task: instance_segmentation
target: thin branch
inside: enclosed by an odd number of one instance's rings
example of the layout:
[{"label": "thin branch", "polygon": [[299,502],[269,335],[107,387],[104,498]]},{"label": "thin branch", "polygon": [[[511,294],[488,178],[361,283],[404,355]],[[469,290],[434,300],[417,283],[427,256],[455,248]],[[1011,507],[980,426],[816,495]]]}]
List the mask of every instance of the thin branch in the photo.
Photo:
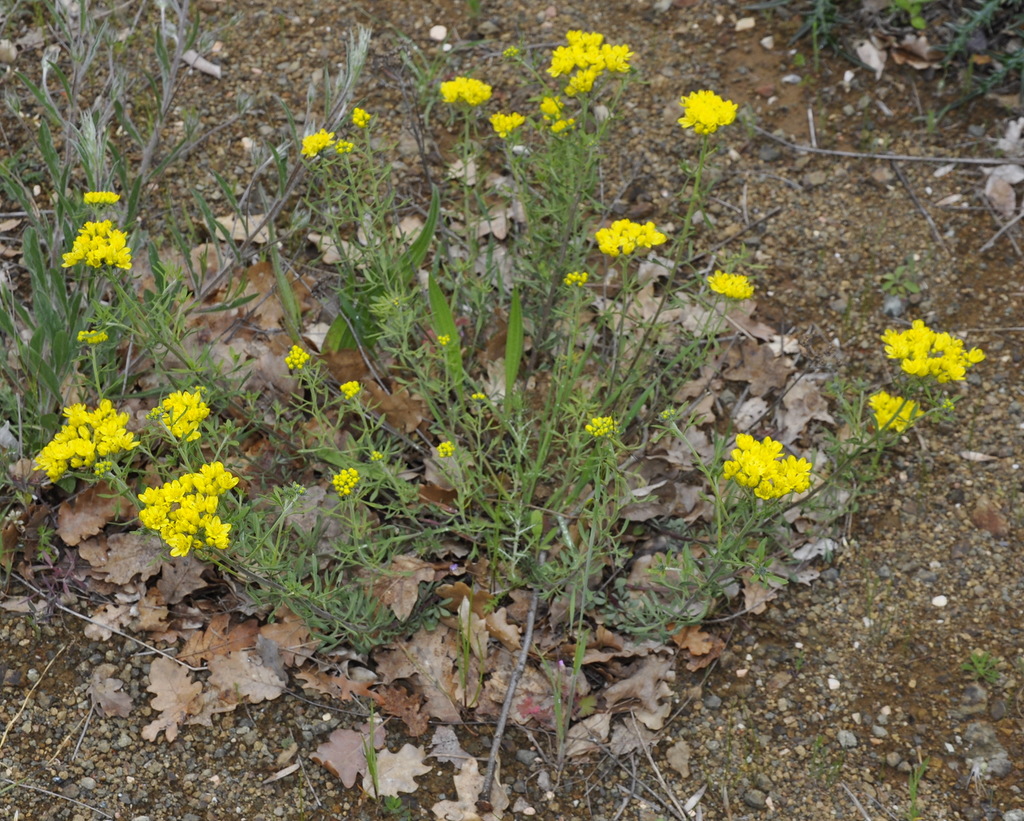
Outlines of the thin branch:
[{"label": "thin branch", "polygon": [[0,782],[10,784],[13,786],[41,793],[56,798],[64,800],[99,814],[108,819],[113,819],[114,816],[98,808],[68,797],[59,793],[53,792],[40,787],[28,784],[17,782],[8,778],[0,777]]},{"label": "thin branch", "polygon": [[934,221],[917,196],[905,174],[896,161],[892,161],[890,164],[893,170],[899,178],[905,189],[919,211],[925,219],[935,240],[948,255],[949,251],[948,247],[940,234]]}]

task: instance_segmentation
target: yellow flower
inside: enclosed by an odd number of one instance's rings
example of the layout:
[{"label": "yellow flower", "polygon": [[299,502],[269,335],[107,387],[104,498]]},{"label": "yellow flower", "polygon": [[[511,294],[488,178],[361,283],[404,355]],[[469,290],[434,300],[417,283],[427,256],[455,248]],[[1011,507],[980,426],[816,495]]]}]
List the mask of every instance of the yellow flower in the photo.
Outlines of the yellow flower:
[{"label": "yellow flower", "polygon": [[372,116],[362,108],[357,107],[353,109],[352,116],[352,121],[355,126],[359,128],[366,128],[369,126]]},{"label": "yellow flower", "polygon": [[113,228],[110,219],[100,222],[86,222],[75,239],[71,252],[64,254],[62,267],[69,267],[80,262],[96,268],[106,265],[127,269],[131,268],[131,249],[126,246],[127,234]]},{"label": "yellow flower", "polygon": [[904,431],[921,413],[916,402],[891,395],[884,391],[880,391],[869,398],[869,407],[873,410],[877,429],[881,430],[885,429],[900,432]]},{"label": "yellow flower", "polygon": [[201,394],[204,388],[196,386],[191,393],[186,391],[176,391],[167,396],[149,415],[152,418],[159,418],[172,435],[184,441],[194,441],[200,438],[199,424],[210,415],[210,408],[203,402]]},{"label": "yellow flower", "polygon": [[448,458],[454,455],[456,448],[453,442],[447,441],[443,441],[437,445],[437,454],[439,458]]},{"label": "yellow flower", "polygon": [[297,345],[293,345],[285,359],[285,363],[290,370],[302,370],[311,357],[310,354]]},{"label": "yellow flower", "polygon": [[451,340],[450,335],[446,334],[441,334],[436,337],[437,344],[443,347],[448,345]]},{"label": "yellow flower", "polygon": [[346,399],[350,400],[359,394],[362,389],[361,384],[357,381],[350,381],[341,385],[340,389]]},{"label": "yellow flower", "polygon": [[564,277],[563,281],[565,285],[570,286],[583,287],[587,282],[590,275],[586,272],[570,272]]},{"label": "yellow flower", "polygon": [[336,152],[340,154],[351,153],[355,147],[355,144],[351,142],[343,140],[339,140],[336,144]]},{"label": "yellow flower", "polygon": [[471,107],[479,106],[491,98],[492,90],[491,86],[478,80],[460,76],[453,80],[442,83],[440,89],[444,101],[451,104],[462,102]]},{"label": "yellow flower", "polygon": [[544,97],[539,107],[545,121],[550,124],[551,131],[557,134],[573,126],[575,122],[573,118],[566,119],[562,117],[564,105],[559,97]]},{"label": "yellow flower", "polygon": [[64,426],[42,450],[35,461],[38,468],[46,472],[51,481],[57,481],[69,470],[88,468],[99,469],[98,466],[109,462],[106,457],[138,447],[133,433],[127,431],[128,413],[116,413],[111,402],[105,398],[94,411],[90,411],[82,404],[74,404],[64,409],[63,413],[67,420]]},{"label": "yellow flower", "polygon": [[965,380],[967,368],[984,360],[986,355],[979,347],[964,351],[964,342],[946,333],[937,333],[926,326],[922,320],[914,320],[910,329],[901,333],[891,329],[885,331],[881,338],[885,345],[885,351],[888,358],[902,360],[901,365],[904,372],[919,377],[933,377],[940,383]]},{"label": "yellow flower", "polygon": [[221,495],[238,484],[238,478],[225,469],[221,461],[202,465],[199,472],[186,474],[159,487],[149,487],[138,497],[144,506],[139,513],[139,521],[147,528],[158,532],[171,549],[171,556],[187,556],[191,550],[205,547],[228,548],[231,524],[225,523],[216,515]]},{"label": "yellow flower", "polygon": [[491,116],[489,120],[495,132],[503,139],[507,138],[510,133],[525,123],[525,117],[521,114],[514,112],[510,114],[497,113]]},{"label": "yellow flower", "polygon": [[585,431],[597,438],[613,435],[618,431],[618,423],[611,417],[594,417],[585,427]]},{"label": "yellow flower", "polygon": [[627,45],[612,45],[604,43],[604,36],[596,32],[569,31],[566,35],[568,46],[560,46],[553,52],[548,74],[553,77],[574,73],[565,89],[567,96],[573,96],[590,91],[598,77],[605,72],[624,73],[630,70],[629,60],[634,56]]},{"label": "yellow flower", "polygon": [[520,49],[515,46],[509,46],[502,52],[502,56],[507,59],[511,59],[517,57],[520,53]]},{"label": "yellow flower", "polygon": [[360,477],[358,470],[354,468],[348,468],[341,471],[332,477],[332,483],[340,497],[345,497],[350,495],[359,481]]},{"label": "yellow flower", "polygon": [[319,131],[303,138],[301,154],[311,158],[317,156],[324,149],[334,144],[334,132],[327,132],[324,128]]},{"label": "yellow flower", "polygon": [[373,450],[370,455],[370,461],[374,462],[378,462],[384,460],[384,454],[377,450]]},{"label": "yellow flower", "polygon": [[118,202],[121,196],[116,193],[107,191],[92,191],[84,193],[84,202],[87,204],[113,204]]},{"label": "yellow flower", "polygon": [[732,299],[741,300],[750,298],[754,293],[754,289],[747,276],[738,274],[731,274],[716,270],[714,274],[708,277],[708,283],[711,290]]},{"label": "yellow flower", "polygon": [[470,397],[473,400],[479,401],[483,401],[487,399],[486,393],[478,392],[473,392]]},{"label": "yellow flower", "polygon": [[108,340],[109,336],[105,331],[99,330],[80,331],[77,335],[77,341],[87,343],[85,344],[94,345]]},{"label": "yellow flower", "polygon": [[639,247],[649,248],[665,243],[668,237],[656,230],[654,223],[649,221],[642,225],[626,219],[614,221],[610,227],[598,230],[595,236],[602,252],[611,256],[617,256],[623,253],[630,254]]},{"label": "yellow flower", "polygon": [[579,94],[590,92],[594,84],[601,72],[597,67],[592,66],[576,72],[571,78],[564,90],[567,96],[573,97]]},{"label": "yellow flower", "polygon": [[684,107],[684,116],[678,119],[678,123],[684,128],[693,128],[697,134],[710,134],[715,132],[719,127],[731,124],[736,119],[737,105],[730,101],[724,100],[712,91],[702,90],[690,94],[681,98],[680,105]]},{"label": "yellow flower", "polygon": [[780,460],[782,444],[767,437],[759,442],[747,434],[738,434],[737,439],[737,448],[731,452],[731,459],[723,464],[723,476],[743,486],[753,488],[757,497],[767,500],[781,497],[789,493],[806,491],[810,486],[810,462],[790,456]]}]

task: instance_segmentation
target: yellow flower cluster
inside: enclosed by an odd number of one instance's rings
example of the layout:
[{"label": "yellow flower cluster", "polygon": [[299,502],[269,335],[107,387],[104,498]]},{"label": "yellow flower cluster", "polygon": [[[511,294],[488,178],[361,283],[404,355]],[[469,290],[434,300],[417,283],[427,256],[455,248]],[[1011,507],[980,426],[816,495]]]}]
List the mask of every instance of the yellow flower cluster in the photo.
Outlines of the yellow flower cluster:
[{"label": "yellow flower cluster", "polygon": [[563,118],[562,113],[564,108],[564,104],[559,97],[544,97],[540,105],[541,112],[545,121],[550,124],[550,128],[553,133],[557,134],[572,128],[575,124],[575,118]]},{"label": "yellow flower cluster", "polygon": [[311,158],[316,156],[323,150],[335,144],[334,140],[335,134],[322,129],[319,131],[303,138],[302,145],[301,154]]},{"label": "yellow flower cluster", "polygon": [[667,236],[657,231],[653,222],[639,224],[627,219],[614,221],[610,227],[598,230],[595,235],[601,252],[611,256],[618,256],[622,253],[628,254],[640,247],[649,248],[665,243]]},{"label": "yellow flower cluster", "polygon": [[370,454],[370,461],[374,462],[378,462],[384,460],[384,454],[377,450],[373,450]]},{"label": "yellow flower cluster", "polygon": [[357,381],[350,381],[340,385],[340,389],[345,398],[351,400],[361,392],[362,388],[361,384]]},{"label": "yellow flower cluster", "polygon": [[514,112],[510,114],[498,113],[491,116],[489,120],[494,130],[500,138],[506,139],[510,133],[525,123],[525,117],[521,114]]},{"label": "yellow flower cluster", "polygon": [[565,285],[570,286],[582,287],[587,283],[589,276],[588,272],[570,272],[564,277],[563,281]]},{"label": "yellow flower cluster", "polygon": [[435,338],[439,346],[444,347],[448,345],[451,340],[450,335],[446,334],[440,334]]},{"label": "yellow flower cluster", "polygon": [[618,423],[611,417],[594,417],[585,427],[586,432],[597,438],[613,435],[618,431]]},{"label": "yellow flower cluster", "polygon": [[359,481],[360,477],[358,470],[354,468],[348,468],[341,471],[332,477],[332,484],[341,498],[350,495]]},{"label": "yellow flower cluster", "polygon": [[737,448],[731,452],[731,460],[724,463],[724,476],[743,486],[753,488],[757,497],[767,500],[781,497],[789,493],[806,491],[810,486],[810,462],[790,456],[781,460],[782,444],[767,437],[759,442],[747,434],[738,434],[737,439]]},{"label": "yellow flower cluster", "polygon": [[712,291],[732,299],[741,300],[750,298],[754,293],[754,289],[747,276],[738,274],[729,274],[718,270],[712,275],[708,277],[708,285]]},{"label": "yellow flower cluster", "polygon": [[901,432],[905,430],[921,413],[916,402],[897,396],[892,396],[884,391],[880,391],[870,397],[868,403],[873,412],[878,430],[886,429]]},{"label": "yellow flower cluster", "polygon": [[118,202],[121,196],[116,193],[107,191],[92,191],[84,193],[84,202],[87,204],[114,204]]},{"label": "yellow flower cluster", "polygon": [[94,345],[108,340],[109,336],[105,331],[99,330],[86,330],[80,331],[77,335],[77,341],[91,345]]},{"label": "yellow flower cluster", "polygon": [[97,461],[98,457],[106,457],[135,448],[139,444],[134,439],[134,434],[126,430],[128,413],[116,413],[111,402],[105,399],[101,401],[95,411],[89,411],[84,404],[75,404],[62,410],[67,421],[54,437],[43,449],[35,461],[38,468],[46,472],[51,481],[57,481],[70,469],[92,468],[99,474],[110,468],[110,460]]},{"label": "yellow flower cluster", "polygon": [[487,398],[486,394],[481,392],[473,392],[470,397],[471,400],[480,401],[485,401]]},{"label": "yellow flower cluster", "polygon": [[452,104],[462,102],[471,107],[475,107],[484,103],[491,97],[493,87],[476,79],[459,76],[453,80],[442,83],[440,89],[444,102]]},{"label": "yellow flower cluster", "polygon": [[127,269],[131,269],[131,249],[126,246],[127,234],[113,228],[111,220],[100,222],[86,222],[75,239],[71,252],[64,254],[62,267],[67,268],[81,262],[96,268],[106,265]]},{"label": "yellow flower cluster", "polygon": [[146,527],[157,532],[171,548],[171,556],[187,556],[190,551],[206,546],[224,549],[228,548],[231,525],[223,522],[216,514],[221,495],[238,484],[238,479],[223,467],[221,462],[202,465],[199,472],[186,474],[159,487],[147,489],[138,497],[145,507],[139,512],[139,520]]},{"label": "yellow flower cluster", "polygon": [[904,372],[919,377],[933,377],[940,383],[964,380],[967,368],[985,359],[985,353],[979,348],[964,350],[964,342],[946,333],[937,333],[928,328],[922,320],[915,320],[909,330],[901,332],[889,329],[881,337],[888,358],[902,360],[901,365]]},{"label": "yellow flower cluster", "polygon": [[368,127],[372,118],[370,114],[362,108],[357,107],[353,109],[352,116],[352,121],[355,126],[363,129]]},{"label": "yellow flower cluster", "polygon": [[355,149],[355,144],[349,141],[343,140],[339,140],[335,145],[335,149],[338,154],[343,154],[350,153]]},{"label": "yellow flower cluster", "polygon": [[566,35],[568,46],[560,46],[553,52],[548,74],[556,78],[576,71],[563,91],[569,96],[589,92],[597,78],[605,72],[616,73],[625,73],[630,70],[629,61],[634,55],[627,45],[611,45],[604,42],[604,36],[596,32],[568,31]]},{"label": "yellow flower cluster", "polygon": [[302,370],[311,357],[309,353],[304,350],[299,346],[293,345],[285,359],[285,363],[289,370]]},{"label": "yellow flower cluster", "polygon": [[507,59],[511,59],[517,57],[520,53],[520,49],[515,46],[509,46],[502,52],[502,56]]},{"label": "yellow flower cluster", "polygon": [[712,134],[720,127],[731,124],[736,119],[737,105],[720,97],[712,91],[701,90],[680,98],[680,104],[684,109],[684,116],[678,119],[678,123],[684,128],[693,128],[697,134]]},{"label": "yellow flower cluster", "polygon": [[456,449],[454,443],[447,441],[440,442],[437,447],[437,455],[441,458],[448,458],[454,455]]},{"label": "yellow flower cluster", "polygon": [[178,391],[171,393],[152,411],[148,414],[149,418],[159,418],[174,437],[187,441],[195,441],[200,437],[199,424],[210,415],[210,408],[203,402],[201,394],[203,387],[193,387],[194,392]]}]

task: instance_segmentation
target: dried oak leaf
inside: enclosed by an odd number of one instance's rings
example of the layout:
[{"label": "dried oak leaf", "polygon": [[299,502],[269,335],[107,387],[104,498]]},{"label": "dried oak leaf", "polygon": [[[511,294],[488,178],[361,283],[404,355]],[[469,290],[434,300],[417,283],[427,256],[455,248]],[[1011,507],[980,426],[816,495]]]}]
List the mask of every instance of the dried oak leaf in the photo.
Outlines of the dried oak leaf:
[{"label": "dried oak leaf", "polygon": [[660,730],[671,711],[671,702],[672,690],[668,683],[675,678],[672,660],[663,656],[649,656],[639,660],[629,667],[629,677],[609,686],[603,693],[609,709],[615,711],[630,711],[651,730]]},{"label": "dried oak leaf", "polygon": [[440,624],[435,630],[421,629],[396,649],[383,651],[375,654],[377,670],[386,684],[400,678],[415,680],[426,701],[424,709],[427,714],[442,721],[455,722],[461,718],[457,705],[463,701],[463,690],[459,682],[456,670],[456,661],[458,654],[455,631]]},{"label": "dried oak leaf", "polygon": [[189,556],[176,558],[172,561],[164,563],[161,577],[157,584],[168,605],[174,605],[180,603],[187,596],[196,590],[206,587],[208,583],[201,577],[208,566],[190,554]]},{"label": "dried oak leaf", "polygon": [[164,547],[158,536],[141,533],[120,533],[111,535],[105,539],[105,549],[100,554],[91,543],[104,540],[90,540],[88,549],[84,543],[80,548],[80,553],[95,568],[104,572],[103,580],[120,585],[126,585],[136,578],[145,581],[160,572],[163,565]]},{"label": "dried oak leaf", "polygon": [[230,624],[230,614],[221,613],[214,616],[205,630],[198,630],[189,637],[178,656],[182,662],[195,666],[206,660],[210,660],[215,657],[254,646],[259,629],[258,621],[250,619],[232,628]]},{"label": "dried oak leaf", "polygon": [[114,630],[121,630],[131,619],[131,605],[126,604],[122,605],[106,604],[92,614],[90,622],[86,624],[83,631],[86,636],[94,640],[106,641],[112,636]]},{"label": "dried oak leaf", "polygon": [[227,702],[234,698],[245,699],[253,703],[274,699],[281,695],[287,682],[274,670],[262,663],[257,654],[244,650],[237,650],[224,655],[213,656],[209,661],[210,676],[209,684],[219,692],[221,699]]},{"label": "dried oak leaf", "polygon": [[498,777],[493,780],[489,801],[493,811],[479,815],[477,805],[483,785],[484,777],[479,770],[479,764],[475,758],[469,757],[461,762],[459,771],[453,778],[458,800],[446,800],[435,803],[431,809],[437,819],[444,821],[492,821],[500,817],[509,804],[508,796]]},{"label": "dried oak leaf", "polygon": [[[378,777],[376,787],[378,796],[396,796],[400,793],[413,793],[419,788],[414,779],[431,771],[431,765],[424,763],[425,751],[421,748],[406,743],[396,754],[384,749],[377,756]],[[363,774],[363,790],[372,794],[373,787],[368,774]]]},{"label": "dried oak leaf", "polygon": [[419,598],[419,583],[434,581],[434,566],[412,555],[403,555],[395,558],[389,567],[380,574],[373,586],[375,597],[384,604],[391,608],[397,618],[403,621],[410,616]]},{"label": "dried oak leaf", "polygon": [[371,698],[379,704],[382,697],[368,688],[376,685],[374,681],[364,682],[352,680],[342,675],[334,675],[314,669],[307,669],[296,672],[295,677],[303,682],[305,686],[325,695],[337,698],[341,701],[347,701],[356,696],[362,696]]},{"label": "dried oak leaf", "polygon": [[398,685],[390,685],[380,688],[377,692],[381,698],[380,705],[381,712],[401,718],[407,727],[410,736],[417,737],[426,732],[429,726],[428,717],[421,710],[421,697],[409,693],[406,689]]},{"label": "dried oak leaf", "polygon": [[119,504],[119,499],[105,482],[99,482],[62,503],[58,511],[57,535],[69,546],[77,545],[87,538],[99,534],[107,524],[115,518]]},{"label": "dried oak leaf", "polygon": [[144,739],[154,742],[162,730],[169,743],[177,737],[179,725],[191,716],[198,714],[202,708],[202,684],[192,680],[187,669],[171,659],[161,656],[152,661],[150,672],[150,683],[146,690],[155,694],[151,707],[161,713],[158,718],[143,728],[141,734]]},{"label": "dried oak leaf", "polygon": [[117,669],[113,664],[105,663],[100,665],[93,671],[88,692],[97,710],[106,717],[116,716],[127,717],[133,708],[133,703],[129,694],[121,690],[125,686],[123,681],[113,676]]},{"label": "dried oak leaf", "polygon": [[453,728],[447,725],[439,725],[432,736],[430,756],[442,762],[450,763],[460,767],[468,760],[473,758],[462,747]]},{"label": "dried oak leaf", "polygon": [[[365,777],[368,771],[364,745],[370,734],[369,725],[363,724],[359,731],[347,728],[339,728],[333,731],[326,742],[320,744],[310,757],[315,763],[319,764],[340,779],[347,788],[354,786],[357,777],[361,775]],[[382,748],[385,742],[385,731],[382,725],[377,723],[373,734],[375,748]]]}]

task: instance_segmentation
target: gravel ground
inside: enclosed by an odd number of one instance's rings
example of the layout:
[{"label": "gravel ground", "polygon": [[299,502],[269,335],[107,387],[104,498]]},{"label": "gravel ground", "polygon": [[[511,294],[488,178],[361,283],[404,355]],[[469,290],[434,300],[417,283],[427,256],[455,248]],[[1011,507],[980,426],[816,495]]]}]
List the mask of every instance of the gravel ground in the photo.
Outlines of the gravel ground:
[{"label": "gravel ground", "polygon": [[[1019,538],[1022,444],[1020,259],[1013,230],[982,252],[1000,226],[980,195],[985,181],[977,166],[802,154],[754,129],[731,130],[706,239],[713,242],[764,218],[743,240],[764,268],[758,317],[798,337],[816,368],[883,384],[889,372],[877,339],[884,328],[913,317],[966,337],[990,355],[969,377],[956,424],[915,428],[885,459],[842,537],[835,559],[810,586],[791,586],[759,616],[739,615],[713,623],[729,646],[711,672],[676,671],[678,709],[647,755],[576,761],[556,784],[544,737],[511,734],[501,775],[518,810],[505,816],[553,819],[655,819],[667,816],[670,793],[681,803],[706,785],[701,806],[706,819],[906,819],[914,766],[928,760],[917,803],[926,819],[1024,819],[1024,735],[1022,610],[1024,559]],[[552,47],[567,29],[599,30],[633,47],[647,83],[629,102],[628,137],[608,163],[610,181],[627,184],[622,208],[661,217],[678,182],[677,162],[693,148],[676,127],[678,95],[707,86],[749,107],[760,130],[807,145],[810,120],[820,148],[932,157],[993,157],[1012,113],[986,98],[953,111],[939,130],[927,131],[918,116],[952,100],[955,89],[905,67],[888,69],[879,81],[862,68],[843,86],[851,64],[827,57],[798,67],[786,47],[797,22],[778,15],[737,33],[738,4],[711,2],[563,4],[485,1],[481,22],[468,32],[463,3],[354,3],[313,0],[287,9],[270,3],[203,0],[202,25],[218,32],[224,78],[190,77],[187,92],[209,124],[221,120],[236,94],[250,92],[261,100],[260,117],[223,132],[176,183],[212,192],[211,168],[242,181],[249,170],[241,138],[283,125],[268,95],[282,94],[298,107],[310,73],[337,60],[346,27],[364,21],[376,29],[375,62],[359,91],[377,111],[399,100],[392,72],[397,29],[429,52],[431,25],[448,25],[452,36],[485,38],[455,55],[453,69],[492,60],[513,41]],[[74,617],[59,609],[49,617],[0,616],[3,684],[0,712],[0,819],[376,818],[374,804],[308,759],[332,729],[365,720],[357,706],[311,702],[299,692],[214,717],[211,727],[186,727],[174,743],[143,741],[140,729],[152,719],[147,682],[153,655],[130,640],[89,641]],[[97,664],[110,663],[137,706],[127,718],[101,718],[85,693]],[[921,293],[902,304],[883,304],[879,279],[915,253]],[[406,802],[410,817],[424,817],[442,794],[452,797],[451,765],[438,764]],[[974,680],[960,667],[975,650],[1001,658],[992,682]],[[490,729],[465,725],[458,734],[468,752],[485,755]],[[29,139],[23,123],[5,123],[8,141]],[[271,784],[262,781],[293,762],[301,768]]]}]

